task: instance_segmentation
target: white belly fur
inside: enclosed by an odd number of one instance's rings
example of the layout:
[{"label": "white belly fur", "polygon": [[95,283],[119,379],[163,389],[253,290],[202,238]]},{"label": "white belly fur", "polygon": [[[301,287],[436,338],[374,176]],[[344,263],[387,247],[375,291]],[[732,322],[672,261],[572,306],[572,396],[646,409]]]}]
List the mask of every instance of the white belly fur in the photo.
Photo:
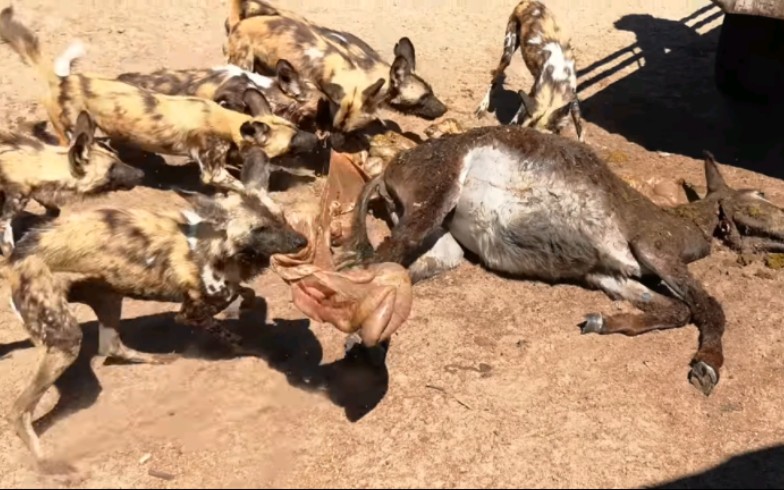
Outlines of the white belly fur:
[{"label": "white belly fur", "polygon": [[563,278],[564,263],[574,264],[573,271],[565,275],[582,276],[596,265],[594,257],[605,257],[616,263],[620,273],[627,275],[639,275],[639,265],[632,255],[625,238],[609,213],[598,190],[584,185],[564,182],[553,170],[535,162],[523,160],[501,145],[474,148],[464,156],[461,178],[461,192],[449,230],[460,244],[478,256],[490,268],[509,273],[554,279]]}]

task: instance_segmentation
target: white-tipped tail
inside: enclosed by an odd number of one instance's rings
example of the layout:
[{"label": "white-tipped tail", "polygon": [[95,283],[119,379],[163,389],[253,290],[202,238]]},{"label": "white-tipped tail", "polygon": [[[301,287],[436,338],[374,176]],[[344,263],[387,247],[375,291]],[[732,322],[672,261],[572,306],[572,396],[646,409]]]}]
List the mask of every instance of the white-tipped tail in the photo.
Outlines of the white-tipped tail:
[{"label": "white-tipped tail", "polygon": [[57,76],[62,78],[67,77],[70,75],[72,65],[75,60],[86,55],[86,47],[81,41],[77,40],[71,43],[61,55],[57,57],[54,63],[54,71]]}]

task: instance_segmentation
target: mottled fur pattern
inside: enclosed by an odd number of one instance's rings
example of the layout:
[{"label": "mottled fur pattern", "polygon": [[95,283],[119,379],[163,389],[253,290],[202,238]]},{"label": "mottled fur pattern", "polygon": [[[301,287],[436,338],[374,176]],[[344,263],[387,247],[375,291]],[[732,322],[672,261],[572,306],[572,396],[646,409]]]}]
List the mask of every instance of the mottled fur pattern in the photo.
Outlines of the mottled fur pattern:
[{"label": "mottled fur pattern", "polygon": [[277,64],[274,77],[253,73],[232,65],[228,65],[205,69],[197,68],[177,70],[159,69],[149,73],[130,72],[119,75],[117,80],[167,95],[192,96],[212,100],[225,108],[249,114],[250,108],[244,97],[248,88],[254,88],[262,93],[271,106],[273,114],[284,118],[305,129],[315,129],[315,119],[321,93],[313,83],[300,77],[296,70],[284,59]]},{"label": "mottled fur pattern", "polygon": [[270,255],[278,253],[294,253],[307,245],[307,238],[290,227],[277,210],[268,209],[269,200],[260,188],[264,161],[246,162],[242,172],[243,192],[212,198],[199,194],[182,194],[193,208],[179,212],[153,212],[136,209],[99,209],[59,218],[47,225],[28,232],[10,257],[7,272],[14,308],[19,314],[33,342],[46,350],[39,371],[8,414],[11,425],[40,462],[47,462],[30,422],[33,411],[41,396],[77,356],[81,340],[79,325],[69,306],[70,302],[85,303],[94,310],[99,322],[99,354],[135,362],[161,362],[160,358],[133,350],[123,345],[116,330],[119,325],[123,297],[183,303],[177,320],[219,331],[214,316],[237,298],[252,299],[253,291],[241,284],[259,274],[269,263]]},{"label": "mottled fur pattern", "polygon": [[303,77],[314,81],[331,102],[332,129],[341,132],[350,132],[364,127],[373,121],[377,110],[382,106],[404,113],[431,120],[444,114],[448,108],[433,94],[432,87],[416,73],[416,59],[413,44],[407,37],[401,38],[394,48],[395,59],[390,66],[379,53],[355,35],[320,26],[292,12],[272,6],[258,0],[253,0],[254,10],[250,17],[242,18],[246,3],[241,0],[232,0],[229,18],[227,22],[229,32],[225,51],[229,62],[247,70],[272,71],[280,59],[289,61]]},{"label": "mottled fur pattern", "polygon": [[539,0],[523,0],[515,8],[509,18],[505,34],[503,54],[498,64],[491,72],[491,82],[484,98],[477,109],[476,115],[481,116],[489,107],[491,91],[500,83],[515,51],[520,47],[524,63],[534,78],[534,84],[529,92],[519,91],[522,103],[511,123],[559,134],[568,123],[568,117],[572,116],[579,142],[584,140],[577,88],[575,61],[569,37],[557,23],[551,10]]},{"label": "mottled fur pattern", "polygon": [[114,151],[94,139],[95,126],[88,114],[83,112],[78,116],[73,140],[68,148],[47,144],[30,136],[19,133],[0,133],[0,236],[0,250],[6,258],[14,248],[12,221],[25,207],[29,200],[33,200],[45,207],[47,216],[54,218],[59,215],[61,206],[80,198],[110,192],[114,190],[130,190],[142,181],[143,172],[122,162]]},{"label": "mottled fur pattern", "polygon": [[[592,150],[583,143],[517,126],[475,128],[459,135],[445,135],[398,154],[378,177],[368,183],[355,208],[354,235],[351,241],[361,260],[398,262],[410,268],[415,280],[431,276],[458,262],[459,251],[446,235],[475,254],[489,269],[523,278],[551,282],[572,282],[601,289],[611,296],[631,301],[644,314],[588,315],[582,332],[639,334],[656,329],[677,328],[693,320],[701,332],[700,345],[692,363],[690,380],[707,395],[718,382],[723,359],[721,338],[726,320],[721,306],[688,271],[687,264],[710,254],[711,236],[743,236],[759,250],[764,239],[769,250],[784,246],[784,211],[765,200],[757,191],[729,189],[723,182],[712,156],[705,159],[709,193],[704,199],[672,210],[660,208],[616,176]],[[365,219],[370,199],[377,193],[384,198],[394,216],[392,234],[374,251],[367,239]],[[667,296],[643,285],[648,280],[661,281],[670,289]]]},{"label": "mottled fur pattern", "polygon": [[[61,144],[67,144],[67,132],[72,131],[78,114],[83,111],[89,112],[102,132],[114,141],[130,145],[146,152],[190,156],[199,162],[204,182],[237,189],[241,187],[224,168],[215,174],[205,174],[200,155],[205,151],[208,139],[217,137],[241,147],[249,145],[260,145],[271,158],[291,151],[311,151],[318,145],[315,135],[298,130],[294,124],[269,112],[257,113],[251,116],[224,108],[213,101],[196,97],[171,96],[154,92],[120,81],[94,75],[70,74],[70,63],[81,54],[80,50],[70,48],[54,63],[42,57],[36,36],[28,29],[13,18],[13,9],[9,7],[0,12],[0,37],[8,42],[26,63],[37,68],[47,81],[49,91],[44,103],[55,131]],[[260,91],[249,88],[244,98],[262,99],[264,105],[269,106]]]}]

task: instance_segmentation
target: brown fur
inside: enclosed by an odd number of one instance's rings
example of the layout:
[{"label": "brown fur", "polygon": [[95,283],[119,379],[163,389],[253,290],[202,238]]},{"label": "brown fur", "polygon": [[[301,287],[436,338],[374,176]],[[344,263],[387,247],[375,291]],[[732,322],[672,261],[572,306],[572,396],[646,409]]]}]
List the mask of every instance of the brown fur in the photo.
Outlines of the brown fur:
[{"label": "brown fur", "polygon": [[59,207],[80,198],[121,189],[130,190],[142,180],[143,172],[123,163],[112,150],[102,145],[94,139],[95,127],[86,111],[78,117],[73,141],[67,150],[60,146],[46,144],[32,137],[18,133],[0,133],[0,236],[0,251],[7,257],[13,249],[13,231],[10,223],[22,211],[29,200],[33,200],[44,206],[49,217],[59,216]]},{"label": "brown fur", "polygon": [[78,323],[69,306],[70,302],[85,303],[93,309],[100,323],[99,354],[135,362],[162,362],[161,358],[135,351],[123,345],[116,330],[120,323],[122,299],[128,297],[139,299],[183,303],[177,320],[220,332],[213,317],[237,298],[252,299],[254,291],[240,284],[259,274],[269,263],[270,255],[278,253],[294,253],[307,245],[307,239],[267,207],[268,199],[258,186],[264,162],[254,161],[243,167],[242,180],[245,192],[214,198],[196,194],[184,195],[194,209],[180,213],[108,208],[70,215],[27,233],[9,259],[7,274],[12,296],[12,306],[19,314],[33,342],[46,351],[38,371],[8,414],[11,425],[40,463],[48,464],[31,423],[31,416],[39,399],[78,355],[82,335]]},{"label": "brown fur", "polygon": [[[259,144],[271,158],[293,150],[309,151],[315,148],[317,141],[313,134],[298,131],[294,124],[265,110],[251,116],[224,108],[212,101],[195,97],[171,96],[152,92],[130,84],[94,75],[76,74],[60,77],[55,73],[53,63],[41,56],[36,37],[25,27],[13,19],[13,10],[9,7],[0,12],[0,37],[9,42],[25,62],[36,67],[48,82],[49,93],[44,100],[50,119],[61,144],[67,143],[66,131],[72,131],[77,115],[82,111],[88,111],[100,129],[113,140],[134,146],[147,152],[190,156],[196,159],[202,168],[202,178],[205,182],[239,189],[236,180],[222,168],[217,168],[215,173],[206,173],[199,156],[206,150],[207,142],[212,138],[229,141],[240,147]],[[264,100],[259,104],[268,108],[268,104],[261,93],[249,88],[247,97]]]},{"label": "brown fur", "polygon": [[[724,183],[712,155],[706,155],[705,170],[709,193],[704,198],[677,208],[660,208],[615,175],[587,145],[519,126],[497,126],[472,129],[461,134],[441,136],[398,154],[378,177],[369,182],[355,207],[352,242],[359,255],[374,263],[397,262],[417,271],[419,281],[457,263],[431,254],[433,241],[447,234],[466,237],[472,231],[479,234],[472,250],[488,268],[518,277],[555,283],[572,282],[602,289],[610,296],[630,300],[643,314],[588,315],[582,333],[639,335],[651,330],[682,327],[692,320],[700,330],[700,344],[692,362],[691,381],[707,395],[718,382],[723,359],[722,339],[726,319],[721,306],[688,271],[687,265],[710,254],[712,236],[717,235],[736,248],[771,251],[784,250],[784,210],[765,200],[757,190],[733,190]],[[370,200],[377,192],[387,203],[395,225],[390,236],[374,251],[367,238],[365,218]],[[483,176],[465,167],[469,152],[475,165],[497,165],[498,176],[515,175],[507,184],[493,176]],[[658,293],[644,284],[666,283],[670,295]],[[519,195],[519,200],[501,199],[501,195]]]},{"label": "brown fur", "polygon": [[434,95],[431,86],[415,73],[416,61],[413,45],[408,38],[401,38],[394,50],[395,58],[391,66],[371,47],[355,35],[322,27],[292,12],[272,6],[258,0],[252,3],[259,5],[258,12],[247,18],[241,18],[243,2],[235,0],[231,3],[228,25],[229,33],[225,49],[229,62],[248,70],[272,70],[280,59],[286,59],[305,77],[315,82],[331,102],[332,127],[338,131],[349,132],[365,127],[375,118],[376,110],[383,105],[403,113],[434,120],[444,114],[448,108]]},{"label": "brown fur", "polygon": [[[254,88],[262,93],[271,106],[273,114],[284,118],[292,122],[300,128],[314,130],[320,92],[310,81],[303,79],[287,61],[281,60],[276,67],[275,78],[262,75],[243,73],[238,74],[239,68],[228,66],[205,69],[193,69],[173,70],[161,69],[148,73],[125,73],[118,76],[117,80],[135,85],[148,90],[168,95],[193,96],[215,101],[225,108],[251,115],[249,104],[244,99],[247,88]],[[251,77],[263,77],[267,79],[265,84],[255,83]]]},{"label": "brown fur", "polygon": [[[514,9],[508,20],[504,41],[504,50],[500,61],[491,73],[491,83],[484,99],[476,111],[478,117],[488,109],[491,91],[500,83],[515,51],[520,48],[524,62],[534,79],[534,84],[528,93],[522,91],[518,92],[522,99],[522,104],[512,122],[548,132],[560,133],[566,125],[571,114],[580,141],[584,140],[576,82],[575,61],[569,37],[557,23],[554,14],[545,4],[537,0],[523,0]],[[547,64],[552,54],[546,48],[548,44],[559,46],[566,64]],[[553,58],[557,62],[561,56],[557,55]]]}]

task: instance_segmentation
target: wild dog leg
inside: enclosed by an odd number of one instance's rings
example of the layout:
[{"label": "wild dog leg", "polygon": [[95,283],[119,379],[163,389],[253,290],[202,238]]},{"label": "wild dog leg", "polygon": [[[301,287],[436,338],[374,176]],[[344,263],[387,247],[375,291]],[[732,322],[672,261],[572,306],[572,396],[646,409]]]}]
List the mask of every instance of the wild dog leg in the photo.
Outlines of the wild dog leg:
[{"label": "wild dog leg", "polygon": [[511,120],[510,119],[509,125],[518,125],[525,117],[528,110],[524,102],[521,102],[520,106]]},{"label": "wild dog leg", "polygon": [[656,252],[643,245],[632,243],[631,248],[638,261],[659,276],[675,295],[689,307],[692,319],[700,331],[699,347],[691,363],[692,368],[689,375],[690,382],[708,396],[719,382],[719,371],[724,361],[722,341],[726,321],[723,309],[720,303],[705,291],[701,284],[692,276],[683,262],[659,256]]},{"label": "wild dog leg", "polygon": [[589,283],[602,290],[613,299],[625,299],[644,312],[644,314],[633,314],[623,313],[605,317],[599,313],[593,313],[586,315],[586,320],[582,328],[582,334],[595,333],[603,335],[612,334],[621,334],[629,336],[636,336],[654,330],[679,328],[687,324],[690,319],[691,314],[687,304],[653,291],[634,279],[617,277],[605,275],[592,275],[587,278]]},{"label": "wild dog leg", "polygon": [[23,302],[15,295],[14,304],[23,320],[31,339],[36,345],[43,346],[44,353],[36,373],[28,385],[14,403],[8,415],[9,424],[35,457],[41,469],[47,472],[65,472],[73,470],[68,464],[46,459],[38,438],[32,426],[33,413],[40,400],[45,393],[77,358],[82,343],[82,334],[79,324],[68,308],[67,302],[56,302],[51,307],[38,299],[41,298],[30,294]]},{"label": "wild dog leg", "polygon": [[166,364],[173,361],[176,357],[167,355],[158,355],[139,352],[127,346],[122,342],[118,330],[120,323],[123,297],[112,293],[100,292],[93,290],[91,295],[83,294],[80,302],[84,303],[91,307],[96,315],[99,325],[98,351],[99,355],[117,359],[132,363]]},{"label": "wild dog leg", "polygon": [[579,100],[576,98],[570,105],[570,111],[575,128],[576,133],[579,142],[584,142],[584,133],[581,114],[580,104]]},{"label": "wild dog leg", "polygon": [[225,160],[219,156],[226,156],[220,152],[208,151],[201,151],[195,149],[190,151],[190,155],[197,163],[200,170],[200,179],[203,184],[208,185],[212,185],[222,189],[231,190],[238,192],[242,192],[244,188],[239,180],[229,174],[225,167]]},{"label": "wild dog leg", "polygon": [[0,251],[6,258],[10,255],[15,246],[13,235],[12,220],[25,206],[26,202],[17,196],[7,195],[2,204],[2,210],[0,210]]},{"label": "wild dog leg", "polygon": [[203,329],[225,344],[234,347],[238,347],[242,340],[240,336],[228,330],[214,317],[225,309],[239,297],[243,298],[241,309],[248,308],[250,302],[255,294],[251,288],[242,287],[234,294],[221,297],[214,296],[198,298],[186,297],[179,312],[175,315],[177,321],[184,324]]},{"label": "wild dog leg", "polygon": [[504,39],[504,45],[501,58],[496,68],[491,73],[492,79],[485,95],[475,112],[475,117],[479,117],[489,108],[491,92],[495,89],[501,77],[510,63],[513,55],[519,46],[518,24],[516,20],[510,20],[507,26]]}]

